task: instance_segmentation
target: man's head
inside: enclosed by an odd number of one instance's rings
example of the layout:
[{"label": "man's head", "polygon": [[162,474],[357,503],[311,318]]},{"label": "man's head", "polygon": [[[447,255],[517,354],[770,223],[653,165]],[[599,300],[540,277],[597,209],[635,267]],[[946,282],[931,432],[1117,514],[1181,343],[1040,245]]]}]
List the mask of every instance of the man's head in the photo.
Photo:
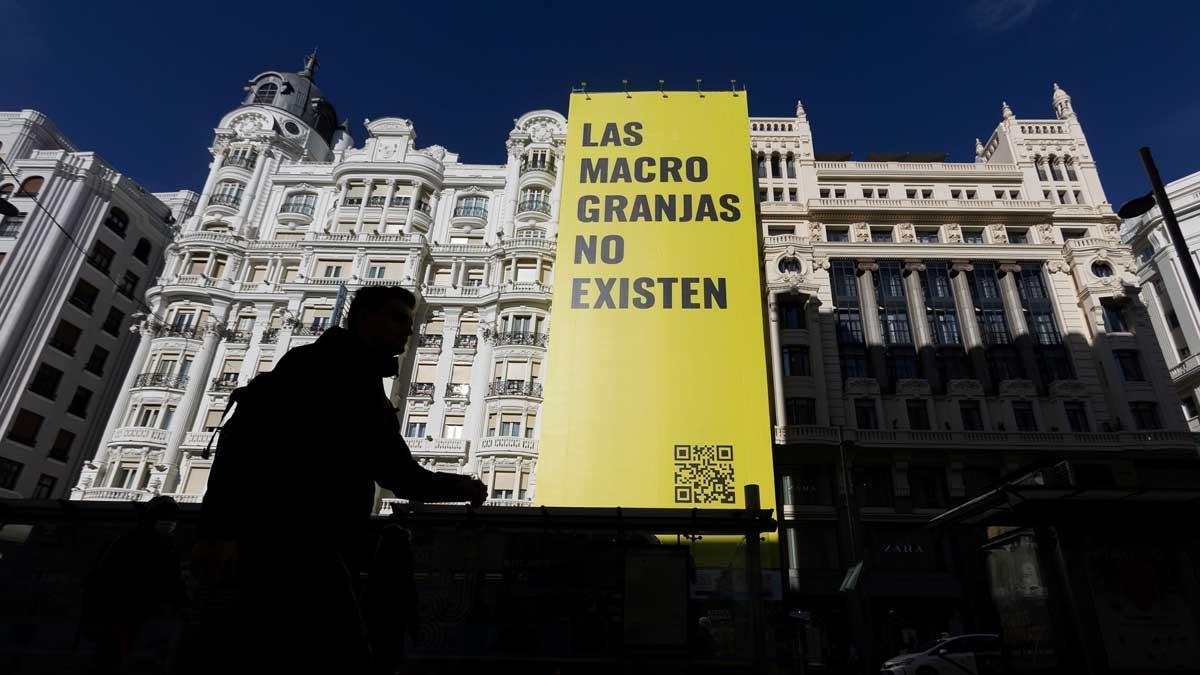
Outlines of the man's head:
[{"label": "man's head", "polygon": [[398,286],[368,286],[356,292],[350,306],[347,318],[347,329],[362,339],[378,353],[393,356],[403,352],[412,333],[416,298],[410,291]]}]

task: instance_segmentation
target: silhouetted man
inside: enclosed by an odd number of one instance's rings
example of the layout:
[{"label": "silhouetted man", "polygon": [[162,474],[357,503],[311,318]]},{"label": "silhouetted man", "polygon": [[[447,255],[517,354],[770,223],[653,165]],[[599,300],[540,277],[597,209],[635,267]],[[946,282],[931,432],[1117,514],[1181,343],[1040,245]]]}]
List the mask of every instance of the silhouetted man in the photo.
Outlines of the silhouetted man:
[{"label": "silhouetted man", "polygon": [[367,672],[369,652],[352,578],[359,563],[376,483],[404,498],[429,501],[468,501],[477,506],[486,498],[486,486],[471,477],[426,471],[414,461],[402,437],[397,416],[382,388],[382,379],[397,375],[398,359],[413,332],[414,295],[401,287],[368,287],[358,291],[350,307],[346,329],[331,327],[313,344],[290,350],[271,372],[261,374],[231,398],[238,408],[223,427],[202,509],[201,540],[194,559],[202,574],[222,567],[233,572],[239,594],[231,638],[207,647],[238,659],[220,658],[221,663],[281,672],[290,667],[302,672]]}]

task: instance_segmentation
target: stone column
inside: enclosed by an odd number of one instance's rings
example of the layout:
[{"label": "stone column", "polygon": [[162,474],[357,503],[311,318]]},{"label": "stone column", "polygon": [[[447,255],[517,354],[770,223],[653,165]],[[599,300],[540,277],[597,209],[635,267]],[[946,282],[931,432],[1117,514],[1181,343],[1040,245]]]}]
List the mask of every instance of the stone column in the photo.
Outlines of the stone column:
[{"label": "stone column", "polygon": [[914,342],[922,372],[925,378],[931,382],[935,382],[937,373],[935,349],[936,345],[926,314],[923,288],[919,274],[927,268],[922,262],[914,260],[904,260],[904,280],[907,308],[912,329]]},{"label": "stone column", "polygon": [[[805,308],[809,337],[808,341],[810,352],[812,377],[816,386],[816,391],[828,391],[825,375],[825,364],[823,354],[823,332],[820,309],[822,303],[819,297],[814,294],[809,296]],[[816,396],[816,424],[829,425],[828,395]]]},{"label": "stone column", "polygon": [[881,390],[887,387],[887,373],[884,355],[883,338],[873,277],[872,273],[879,269],[877,264],[872,260],[858,260],[857,265],[857,277],[864,338],[868,361],[875,377],[880,382]]},{"label": "stone column", "polygon": [[[563,171],[564,171],[563,158],[564,152],[559,148],[555,148],[552,153],[555,158],[555,182],[551,205],[551,219],[547,227],[547,236],[552,239],[556,233],[559,218],[562,193]],[[552,233],[551,228],[555,229]]]},{"label": "stone column", "polygon": [[196,209],[193,216],[199,226],[204,211],[208,206],[216,181],[217,174],[221,163],[220,153],[215,154],[209,166],[210,170],[197,203]]},{"label": "stone column", "polygon": [[963,342],[976,377],[986,388],[990,381],[986,358],[986,349],[976,317],[967,274],[973,272],[973,265],[964,261],[953,261],[951,269],[951,286],[955,301]]},{"label": "stone column", "polygon": [[1034,338],[1026,321],[1019,293],[1017,277],[1021,272],[1021,265],[1014,263],[1001,263],[997,269],[1001,273],[1000,280],[1001,294],[1004,305],[1006,319],[1025,372],[1025,378],[1037,383],[1041,381],[1034,348]]},{"label": "stone column", "polygon": [[[787,426],[786,411],[782,369],[781,341],[778,312],[778,300],[779,292],[773,290],[768,292],[769,326],[769,339],[772,370],[771,374],[772,382],[772,391],[777,428]],[[781,444],[785,442],[785,437],[775,434],[775,442]]]},{"label": "stone column", "polygon": [[372,195],[374,184],[373,180],[369,179],[365,181],[363,196],[355,220],[354,233],[356,236],[361,233],[364,219],[365,210]]},{"label": "stone column", "polygon": [[387,218],[391,207],[391,203],[395,195],[397,186],[397,182],[394,178],[387,181],[388,188],[381,214],[379,227],[376,229],[381,233],[386,232],[387,226]]},{"label": "stone column", "polygon": [[414,183],[406,216],[403,233],[407,235],[412,233],[413,229],[413,217],[418,205],[422,189],[422,184],[418,181],[414,181]]},{"label": "stone column", "polygon": [[520,141],[510,140],[508,144],[509,158],[506,168],[505,189],[505,203],[501,222],[503,237],[511,237],[514,230],[516,207],[520,189],[519,182],[519,166],[520,158],[523,152],[523,147]]},{"label": "stone column", "polygon": [[207,388],[211,367],[219,338],[214,329],[226,324],[229,305],[214,303],[210,323],[191,371],[191,376],[171,424],[167,445],[162,462],[155,470],[155,475],[151,477],[151,482],[159,484],[158,491],[162,493],[173,492],[179,475],[180,448],[195,419],[201,397]]},{"label": "stone column", "polygon": [[236,233],[244,232],[245,225],[256,196],[262,176],[269,161],[269,156],[264,148],[257,161],[251,180],[242,195],[242,201],[240,205],[234,226],[232,230]]}]

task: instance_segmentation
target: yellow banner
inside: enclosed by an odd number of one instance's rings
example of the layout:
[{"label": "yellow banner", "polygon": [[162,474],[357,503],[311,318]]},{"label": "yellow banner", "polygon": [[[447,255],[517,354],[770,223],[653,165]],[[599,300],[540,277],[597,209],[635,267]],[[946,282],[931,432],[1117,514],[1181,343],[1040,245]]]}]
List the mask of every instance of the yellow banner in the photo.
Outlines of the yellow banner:
[{"label": "yellow banner", "polygon": [[690,507],[743,508],[743,485],[759,484],[762,507],[775,508],[755,187],[751,171],[748,111],[745,92],[640,92],[629,94],[575,94],[571,97],[553,300],[553,308],[536,493],[540,504],[565,506]]}]

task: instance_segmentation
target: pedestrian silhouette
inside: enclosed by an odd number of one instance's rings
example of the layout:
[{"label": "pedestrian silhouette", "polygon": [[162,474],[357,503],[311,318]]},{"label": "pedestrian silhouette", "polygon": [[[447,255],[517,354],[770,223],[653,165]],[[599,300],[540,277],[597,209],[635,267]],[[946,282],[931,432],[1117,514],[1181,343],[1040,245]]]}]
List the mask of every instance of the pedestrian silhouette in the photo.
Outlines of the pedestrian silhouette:
[{"label": "pedestrian silhouette", "polygon": [[138,523],[132,530],[116,538],[102,554],[85,579],[81,633],[95,642],[96,649],[92,672],[105,675],[128,672],[131,655],[149,622],[182,609],[187,601],[180,561],[172,540],[179,509],[174,499],[158,495],[146,504]]},{"label": "pedestrian silhouette", "polygon": [[237,408],[222,427],[202,508],[200,536],[192,556],[197,575],[211,584],[231,580],[237,592],[232,619],[215,644],[211,639],[191,661],[194,666],[236,667],[239,671],[367,673],[371,664],[370,649],[354,582],[367,554],[365,543],[376,483],[403,498],[427,501],[464,501],[480,506],[486,497],[486,486],[472,477],[427,471],[415,462],[401,434],[396,412],[383,390],[381,379],[397,375],[400,356],[413,332],[415,296],[404,288],[379,286],[358,290],[350,306],[346,329],[331,326],[315,343],[290,350],[273,368],[231,394],[230,405]]}]

